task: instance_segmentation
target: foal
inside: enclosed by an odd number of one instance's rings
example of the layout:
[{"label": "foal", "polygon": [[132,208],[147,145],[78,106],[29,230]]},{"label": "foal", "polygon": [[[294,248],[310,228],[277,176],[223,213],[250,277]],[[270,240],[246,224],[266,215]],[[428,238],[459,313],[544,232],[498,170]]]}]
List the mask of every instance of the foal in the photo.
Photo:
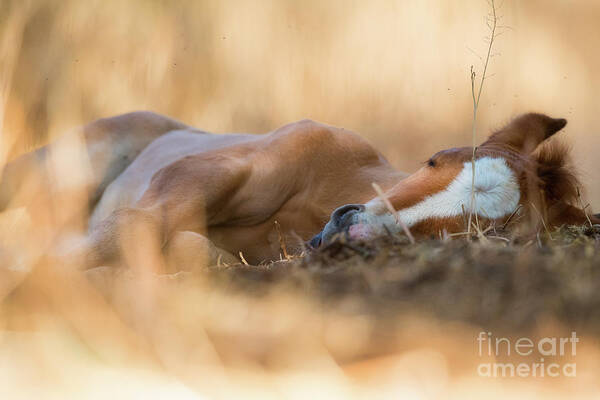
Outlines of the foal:
[{"label": "foal", "polygon": [[[577,206],[579,185],[567,161],[568,149],[557,145],[543,143],[566,125],[566,121],[539,114],[524,114],[496,132],[476,150],[473,164],[473,148],[458,148],[441,151],[430,158],[421,169],[409,176],[396,170],[367,141],[352,132],[307,120],[289,124],[264,135],[233,134],[217,135],[197,130],[184,124],[153,113],[136,112],[93,122],[78,132],[80,142],[85,144],[92,175],[88,181],[72,181],[66,186],[83,185],[80,191],[89,193],[89,231],[73,252],[80,255],[83,268],[123,262],[130,247],[138,247],[138,253],[165,253],[179,265],[198,265],[199,255],[208,255],[207,263],[214,263],[217,255],[242,253],[249,263],[279,259],[283,242],[290,252],[312,237],[311,243],[315,248],[342,233],[353,239],[368,239],[390,232],[401,232],[405,226],[418,238],[466,231],[465,214],[471,213],[479,224],[502,223],[519,212],[541,220],[549,227],[587,222],[586,212]],[[17,205],[24,198],[43,207],[60,190],[63,177],[54,175],[46,166],[55,144],[23,156],[6,166],[0,182],[0,208]],[[372,182],[380,185],[389,204],[371,190]],[[599,218],[589,215],[591,223],[599,223]],[[143,246],[140,237],[148,238]]]}]

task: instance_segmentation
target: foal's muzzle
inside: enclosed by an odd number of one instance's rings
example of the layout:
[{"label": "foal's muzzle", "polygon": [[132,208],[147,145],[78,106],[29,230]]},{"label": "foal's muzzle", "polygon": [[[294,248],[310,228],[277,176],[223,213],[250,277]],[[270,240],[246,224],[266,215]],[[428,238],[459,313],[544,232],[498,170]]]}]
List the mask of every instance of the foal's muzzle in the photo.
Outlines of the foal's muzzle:
[{"label": "foal's muzzle", "polygon": [[332,213],[331,218],[331,222],[333,222],[334,226],[340,229],[344,229],[351,225],[352,221],[352,217],[356,214],[365,210],[365,206],[360,204],[348,204],[338,208]]},{"label": "foal's muzzle", "polygon": [[361,204],[348,204],[340,207],[333,211],[329,221],[325,226],[322,231],[310,240],[308,244],[311,248],[315,249],[328,242],[336,235],[347,231],[350,226],[354,223],[353,218],[356,214],[363,212],[365,210],[365,206]]},{"label": "foal's muzzle", "polygon": [[309,242],[308,240],[308,246],[313,249],[316,249],[320,247],[322,240],[322,232],[319,232],[318,234],[313,237]]}]

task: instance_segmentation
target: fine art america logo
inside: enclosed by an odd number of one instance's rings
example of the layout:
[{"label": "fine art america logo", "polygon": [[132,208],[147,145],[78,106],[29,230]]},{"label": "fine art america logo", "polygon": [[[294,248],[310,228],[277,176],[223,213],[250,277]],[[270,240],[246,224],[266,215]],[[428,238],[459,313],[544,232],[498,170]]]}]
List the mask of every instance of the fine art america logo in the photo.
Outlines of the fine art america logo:
[{"label": "fine art america logo", "polygon": [[[575,332],[571,332],[571,337],[546,337],[536,340],[525,337],[514,339],[493,336],[491,332],[480,332],[477,337],[478,347],[478,353],[480,357],[491,357],[493,362],[481,362],[477,368],[479,376],[496,378],[503,377],[556,377],[560,376],[571,377],[576,377],[576,362],[556,362],[560,361],[572,361],[576,355],[576,346],[579,340]],[[498,362],[499,359],[506,359],[508,362]]]}]

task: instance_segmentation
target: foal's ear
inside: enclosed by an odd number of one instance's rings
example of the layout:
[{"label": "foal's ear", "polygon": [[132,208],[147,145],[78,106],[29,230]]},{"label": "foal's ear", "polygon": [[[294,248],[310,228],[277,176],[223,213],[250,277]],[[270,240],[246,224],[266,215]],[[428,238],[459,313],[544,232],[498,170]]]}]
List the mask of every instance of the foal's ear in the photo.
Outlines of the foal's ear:
[{"label": "foal's ear", "polygon": [[500,130],[492,134],[482,146],[493,144],[507,146],[515,150],[525,153],[530,153],[536,149],[538,145],[565,127],[567,120],[562,118],[556,119],[543,114],[533,113],[527,113],[516,118],[506,126]]}]

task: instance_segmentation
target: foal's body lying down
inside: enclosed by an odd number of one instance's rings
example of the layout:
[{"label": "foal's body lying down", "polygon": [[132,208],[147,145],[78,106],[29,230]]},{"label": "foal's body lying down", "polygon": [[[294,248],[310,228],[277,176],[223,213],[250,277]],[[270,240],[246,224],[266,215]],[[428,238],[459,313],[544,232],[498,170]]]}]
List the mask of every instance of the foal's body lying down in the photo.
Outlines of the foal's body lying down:
[{"label": "foal's body lying down", "polygon": [[[243,253],[246,260],[253,263],[280,258],[283,240],[290,250],[316,235],[311,244],[317,246],[341,233],[357,238],[370,238],[386,232],[399,232],[405,224],[418,236],[437,235],[444,230],[450,233],[465,230],[463,211],[473,208],[481,220],[491,223],[505,219],[522,206],[537,202],[548,217],[547,224],[582,223],[587,217],[573,203],[577,184],[564,163],[566,153],[533,153],[537,146],[562,128],[567,121],[536,114],[526,114],[493,135],[478,149],[475,167],[475,193],[471,194],[472,172],[472,148],[451,149],[438,153],[422,168],[410,177],[393,169],[387,161],[361,137],[351,132],[306,120],[290,124],[264,135],[227,134],[217,135],[199,131],[180,123],[152,113],[138,112],[94,122],[82,130],[95,175],[89,185],[93,206],[89,223],[89,236],[82,249],[87,267],[120,262],[125,248],[140,235],[153,239],[156,245],[181,263],[186,263],[199,254],[219,248],[233,254]],[[35,154],[25,155],[8,166],[2,175],[2,194],[5,203],[18,188],[24,170],[44,159],[47,149],[41,149]],[[373,181],[381,186],[399,215],[394,216],[371,188]]]},{"label": "foal's body lying down", "polygon": [[[349,202],[365,202],[372,198],[372,181],[387,189],[407,175],[393,169],[387,161],[361,137],[353,133],[307,120],[292,123],[264,135],[238,134],[213,134],[197,130],[163,116],[146,112],[136,112],[94,122],[82,129],[92,166],[96,173],[89,189],[95,196],[89,222],[89,265],[109,264],[118,261],[123,243],[139,224],[144,232],[153,232],[164,249],[180,248],[194,256],[206,251],[206,237],[219,248],[237,256],[241,251],[248,262],[279,259],[281,251],[280,232],[290,252],[320,231],[335,208]],[[47,149],[43,148],[36,154],[26,154],[7,167],[2,180],[2,194],[16,192],[24,171],[46,157]]]},{"label": "foal's body lying down", "polygon": [[[163,231],[159,234],[169,237],[179,231],[189,231],[207,235],[215,245],[236,255],[241,251],[248,261],[253,262],[278,258],[282,248],[275,223],[279,224],[290,246],[298,245],[299,238],[289,237],[292,231],[301,238],[308,239],[319,231],[327,221],[332,210],[348,201],[365,202],[371,198],[370,183],[376,181],[388,188],[404,176],[395,170],[365,141],[357,135],[310,121],[301,121],[283,127],[265,135],[234,134],[220,135],[201,132],[188,128],[168,132],[151,142],[117,179],[108,186],[90,218],[90,228],[92,232],[110,224],[119,225],[113,215],[117,211],[120,220],[135,218],[140,212],[147,213],[148,217],[160,219]],[[114,233],[111,225],[107,231]]]}]

